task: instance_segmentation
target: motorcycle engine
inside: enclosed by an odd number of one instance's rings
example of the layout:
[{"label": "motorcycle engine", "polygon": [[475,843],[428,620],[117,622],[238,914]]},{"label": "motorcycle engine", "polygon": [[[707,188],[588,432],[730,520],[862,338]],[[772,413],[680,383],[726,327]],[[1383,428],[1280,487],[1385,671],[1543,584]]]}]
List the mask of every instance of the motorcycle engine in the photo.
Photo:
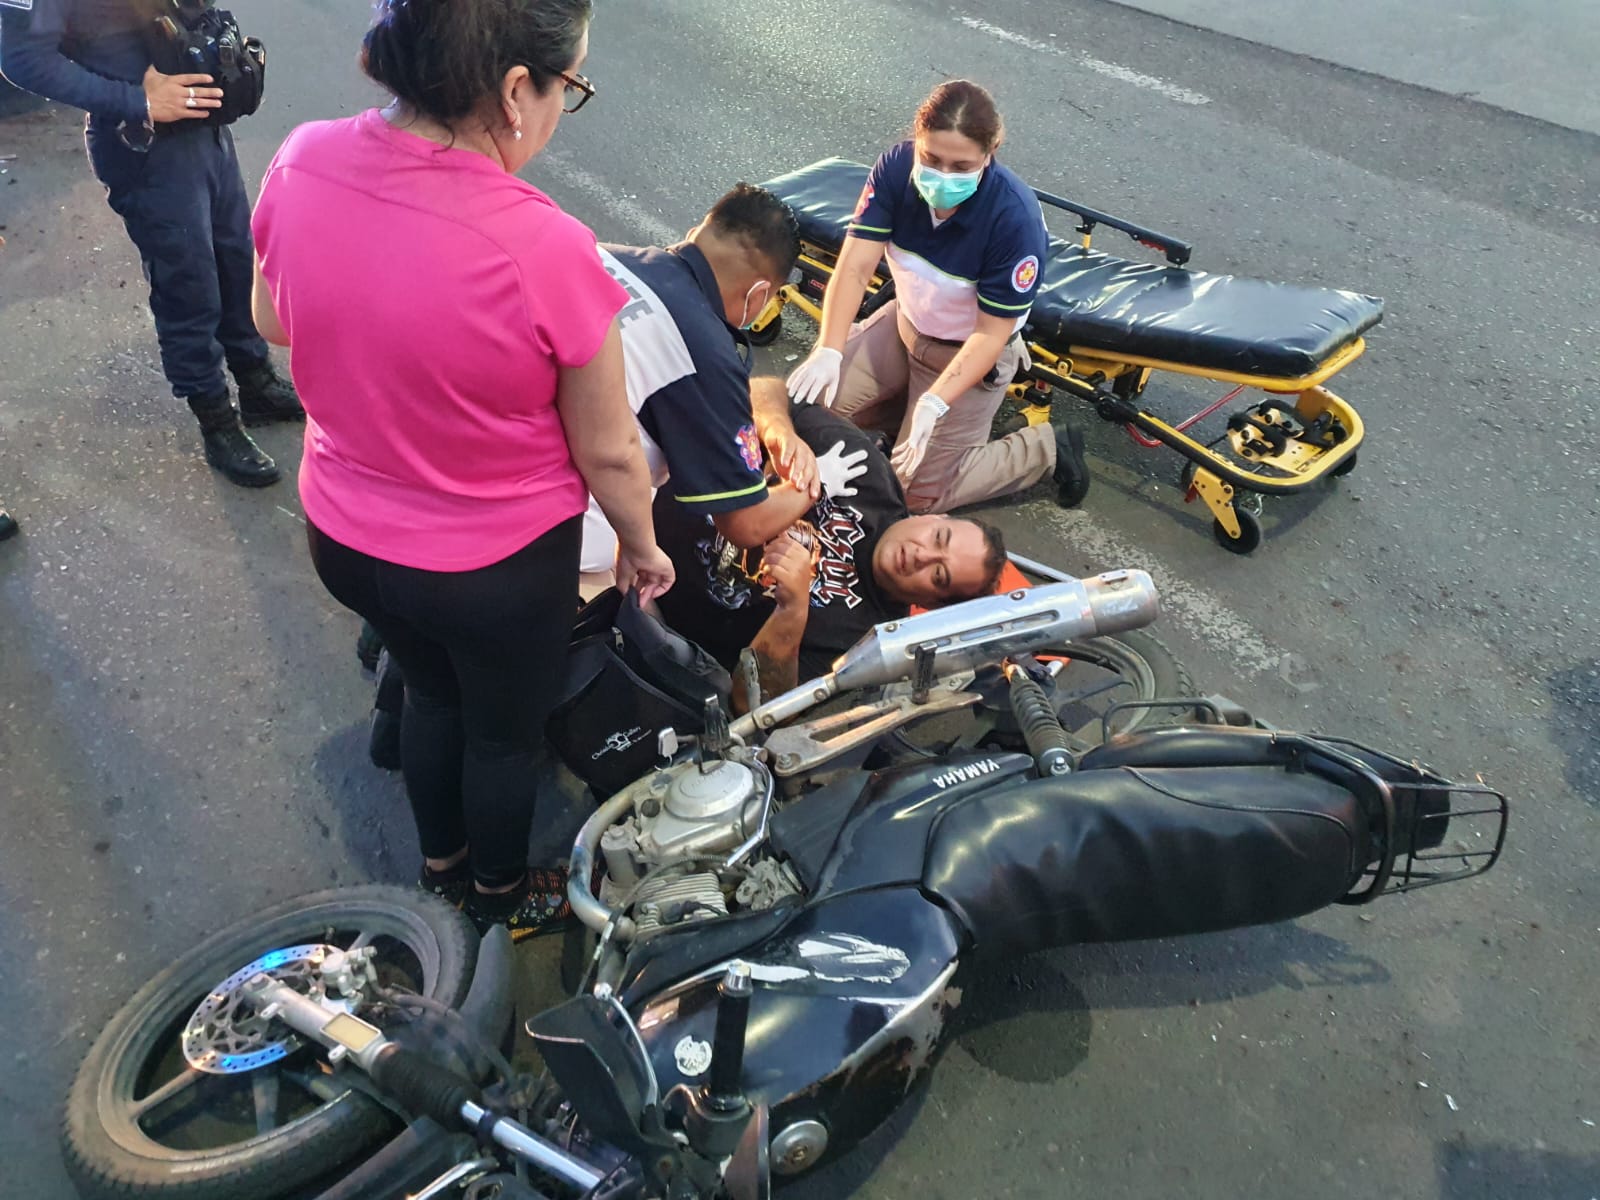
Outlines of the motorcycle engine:
[{"label": "motorcycle engine", "polygon": [[631,786],[633,814],[605,832],[599,845],[607,868],[600,899],[614,907],[625,907],[642,935],[669,926],[728,915],[731,900],[735,908],[763,908],[800,889],[789,868],[757,853],[735,869],[724,866],[728,857],[757,831],[770,784],[765,767],[724,759],[678,764],[659,771]]}]

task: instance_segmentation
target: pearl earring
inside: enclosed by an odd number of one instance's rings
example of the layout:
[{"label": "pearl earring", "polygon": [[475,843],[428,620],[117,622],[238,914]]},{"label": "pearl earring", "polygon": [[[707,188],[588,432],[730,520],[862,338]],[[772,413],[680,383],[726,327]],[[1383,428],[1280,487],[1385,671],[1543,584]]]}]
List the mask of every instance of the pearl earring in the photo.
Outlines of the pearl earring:
[{"label": "pearl earring", "polygon": [[521,140],[523,136],[522,130],[519,128],[514,130],[514,140]]}]

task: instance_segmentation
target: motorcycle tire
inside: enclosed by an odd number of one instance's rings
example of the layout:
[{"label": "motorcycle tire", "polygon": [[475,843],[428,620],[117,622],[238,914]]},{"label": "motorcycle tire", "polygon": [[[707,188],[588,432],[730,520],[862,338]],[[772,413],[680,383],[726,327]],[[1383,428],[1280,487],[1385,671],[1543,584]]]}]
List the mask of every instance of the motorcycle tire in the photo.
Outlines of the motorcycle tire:
[{"label": "motorcycle tire", "polygon": [[[202,1108],[201,1138],[179,1129],[178,1142],[209,1141],[238,1110],[195,1104],[203,1088],[240,1090],[246,1080],[252,1112],[252,1132],[241,1140],[217,1145],[166,1145],[142,1127],[141,1120],[171,1106],[172,1096],[142,1114],[134,1108],[185,1073],[177,1036],[190,1015],[218,983],[272,949],[333,940],[348,949],[354,934],[368,934],[378,947],[379,976],[454,1007],[466,999],[480,941],[467,918],[441,901],[414,889],[387,884],[321,891],[277,904],[203,940],[148,982],[105,1025],[77,1072],[65,1106],[62,1141],[66,1167],[85,1200],[149,1197],[165,1200],[270,1200],[292,1194],[357,1159],[395,1131],[398,1119],[378,1102],[310,1061],[310,1084],[297,1091],[288,1065],[315,1052],[303,1047],[281,1062],[228,1077],[196,1073],[185,1108]],[[276,1126],[285,1093],[302,1111]],[[168,1116],[160,1128],[171,1137],[174,1125]],[[263,1133],[261,1112],[270,1103]]]}]

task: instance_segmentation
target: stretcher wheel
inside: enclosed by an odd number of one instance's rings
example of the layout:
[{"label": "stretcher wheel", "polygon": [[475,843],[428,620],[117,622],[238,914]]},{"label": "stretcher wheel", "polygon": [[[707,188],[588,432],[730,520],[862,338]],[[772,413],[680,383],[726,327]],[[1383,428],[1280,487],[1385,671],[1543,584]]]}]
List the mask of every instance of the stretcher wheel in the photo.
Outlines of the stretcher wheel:
[{"label": "stretcher wheel", "polygon": [[751,344],[757,347],[766,347],[775,342],[781,333],[782,323],[782,317],[776,317],[765,326],[759,329],[753,328],[746,330],[745,334]]},{"label": "stretcher wheel", "polygon": [[1218,519],[1213,521],[1213,532],[1215,540],[1225,549],[1235,554],[1246,555],[1258,548],[1263,539],[1263,532],[1258,516],[1246,510],[1235,508],[1235,514],[1240,530],[1240,536],[1234,539]]},{"label": "stretcher wheel", "polygon": [[1358,454],[1353,452],[1350,456],[1329,472],[1331,477],[1341,477],[1349,474],[1357,467]]}]

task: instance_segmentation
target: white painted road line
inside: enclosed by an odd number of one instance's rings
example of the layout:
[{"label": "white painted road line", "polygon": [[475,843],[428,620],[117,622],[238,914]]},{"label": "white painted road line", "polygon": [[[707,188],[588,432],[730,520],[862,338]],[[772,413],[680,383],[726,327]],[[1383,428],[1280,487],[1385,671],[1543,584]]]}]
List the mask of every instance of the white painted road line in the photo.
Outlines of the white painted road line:
[{"label": "white painted road line", "polygon": [[1092,562],[1094,572],[1133,567],[1147,571],[1157,587],[1163,614],[1152,631],[1159,635],[1163,628],[1182,627],[1188,635],[1213,647],[1240,670],[1254,674],[1273,674],[1287,678],[1292,662],[1287,652],[1254,631],[1244,617],[1217,596],[1187,581],[1153,557],[1148,550],[1126,541],[1099,525],[1083,510],[1064,510],[1053,504],[1037,502],[1026,505],[1030,526],[1048,529],[1060,544]]},{"label": "white painted road line", "polygon": [[955,19],[968,28],[1005,42],[1072,61],[1089,70],[1105,76],[1161,95],[1178,103],[1196,106],[1211,103],[1211,97],[1162,79],[1142,73],[1121,65],[1096,58],[1086,53],[1070,51],[1002,28],[976,17],[960,16]]}]

